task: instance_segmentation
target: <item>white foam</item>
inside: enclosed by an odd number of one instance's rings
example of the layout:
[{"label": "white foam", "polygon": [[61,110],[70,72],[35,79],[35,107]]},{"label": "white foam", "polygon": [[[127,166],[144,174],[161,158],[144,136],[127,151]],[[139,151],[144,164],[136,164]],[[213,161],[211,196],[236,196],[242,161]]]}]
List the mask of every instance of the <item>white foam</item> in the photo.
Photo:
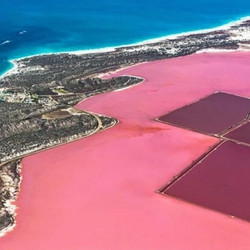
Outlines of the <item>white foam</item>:
[{"label": "white foam", "polygon": [[21,31],[17,34],[22,35],[28,32],[26,30],[22,30],[24,31]]},{"label": "white foam", "polygon": [[0,42],[0,46],[7,44],[11,42],[11,40],[7,40],[1,43]]}]

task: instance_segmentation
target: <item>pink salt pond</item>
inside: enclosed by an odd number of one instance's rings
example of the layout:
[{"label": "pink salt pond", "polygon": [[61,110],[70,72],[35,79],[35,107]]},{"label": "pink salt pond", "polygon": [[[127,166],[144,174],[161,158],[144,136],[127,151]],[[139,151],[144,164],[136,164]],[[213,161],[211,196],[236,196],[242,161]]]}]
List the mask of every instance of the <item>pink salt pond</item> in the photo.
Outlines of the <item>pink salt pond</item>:
[{"label": "pink salt pond", "polygon": [[[225,142],[214,148],[199,158],[189,167],[183,171],[164,187],[159,190],[160,193],[173,196],[183,200],[233,216],[250,221],[250,200],[248,192],[250,189],[250,169],[249,165],[250,159],[250,147],[244,145],[250,143],[249,138],[250,127],[248,123],[244,124],[249,117],[250,105],[250,99],[226,93],[217,92],[193,103],[189,105],[182,107],[163,116],[157,120],[185,128],[202,132],[202,133],[216,135],[225,134],[223,138],[233,140],[236,142]],[[239,145],[235,143],[245,143],[243,145]],[[228,132],[231,128],[234,131]],[[234,129],[237,125],[238,129]]]},{"label": "pink salt pond", "polygon": [[70,250],[115,250],[120,249],[147,250],[198,250],[202,249],[237,250],[250,249],[250,223],[172,198],[160,195],[154,192],[188,166],[192,162],[218,143],[218,139],[198,133],[156,122],[154,119],[219,90],[242,96],[250,96],[249,80],[250,76],[249,66],[250,60],[250,53],[242,52],[232,53],[200,54],[142,64],[117,72],[113,76],[129,74],[145,78],[144,83],[126,90],[96,96],[80,103],[77,107],[118,118],[121,122],[115,127],[85,139],[49,150],[27,157],[23,160],[23,179],[17,203],[17,227],[0,240],[0,249],[7,250]]},{"label": "pink salt pond", "polygon": [[164,194],[173,196],[207,208],[213,209],[217,211],[249,221],[250,221],[250,198],[249,194],[250,188],[250,168],[249,164],[250,160],[250,147],[237,144],[234,142],[226,141],[216,147],[197,163],[192,166],[185,171],[177,178],[165,188],[160,191]]},{"label": "pink salt pond", "polygon": [[250,122],[247,122],[241,126],[227,133],[223,136],[226,139],[230,139],[239,143],[243,143],[249,146],[250,146]]},{"label": "pink salt pond", "polygon": [[204,98],[186,106],[182,107],[167,114],[157,119],[164,122],[177,126],[207,134],[214,135],[218,135],[224,133],[231,128],[244,121],[248,116],[250,112],[250,99],[230,94],[231,93],[216,92]]}]

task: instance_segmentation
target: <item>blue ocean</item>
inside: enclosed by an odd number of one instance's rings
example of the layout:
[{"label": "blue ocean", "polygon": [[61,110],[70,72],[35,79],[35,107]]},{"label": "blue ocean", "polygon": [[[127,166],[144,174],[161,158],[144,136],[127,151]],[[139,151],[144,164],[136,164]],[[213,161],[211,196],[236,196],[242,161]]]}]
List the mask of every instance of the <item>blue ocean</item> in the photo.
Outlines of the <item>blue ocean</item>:
[{"label": "blue ocean", "polygon": [[250,14],[250,0],[233,0],[231,1],[219,0],[105,0],[12,0],[0,0],[0,73],[4,72],[12,66],[7,60],[40,53],[67,51],[90,49],[108,47],[134,43],[149,39],[182,32],[211,28],[233,21]]}]

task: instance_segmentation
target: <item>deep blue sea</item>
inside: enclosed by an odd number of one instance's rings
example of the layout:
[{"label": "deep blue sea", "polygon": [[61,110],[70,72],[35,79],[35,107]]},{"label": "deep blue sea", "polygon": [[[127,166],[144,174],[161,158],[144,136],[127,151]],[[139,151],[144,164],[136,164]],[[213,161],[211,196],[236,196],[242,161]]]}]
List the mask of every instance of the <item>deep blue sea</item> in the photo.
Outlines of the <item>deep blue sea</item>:
[{"label": "deep blue sea", "polygon": [[41,53],[89,49],[129,44],[149,39],[177,33],[215,27],[229,22],[250,14],[250,0],[244,0],[140,0],[25,0],[0,0],[0,72],[5,72],[11,65],[7,62],[10,59]]}]

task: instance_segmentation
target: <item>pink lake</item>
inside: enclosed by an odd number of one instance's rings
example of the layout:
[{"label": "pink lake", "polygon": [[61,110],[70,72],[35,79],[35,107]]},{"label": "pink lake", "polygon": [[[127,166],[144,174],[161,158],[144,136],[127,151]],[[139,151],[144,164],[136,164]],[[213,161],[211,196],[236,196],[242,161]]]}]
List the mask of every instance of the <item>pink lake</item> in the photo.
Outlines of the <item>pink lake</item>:
[{"label": "pink lake", "polygon": [[141,84],[125,90],[100,95],[81,102],[77,107],[86,110],[118,118],[121,122],[113,128],[81,140],[27,157],[23,161],[23,181],[17,203],[17,227],[0,240],[0,249],[7,250],[119,250],[202,250],[208,249],[217,250],[236,250],[250,249],[250,224],[246,222],[172,198],[159,195],[154,191],[158,189],[216,143],[217,139],[197,133],[157,122],[153,119],[219,90],[247,97],[250,97],[250,53],[244,52],[206,53],[142,64],[128,68],[113,75],[133,75],[142,77],[146,80]]}]

